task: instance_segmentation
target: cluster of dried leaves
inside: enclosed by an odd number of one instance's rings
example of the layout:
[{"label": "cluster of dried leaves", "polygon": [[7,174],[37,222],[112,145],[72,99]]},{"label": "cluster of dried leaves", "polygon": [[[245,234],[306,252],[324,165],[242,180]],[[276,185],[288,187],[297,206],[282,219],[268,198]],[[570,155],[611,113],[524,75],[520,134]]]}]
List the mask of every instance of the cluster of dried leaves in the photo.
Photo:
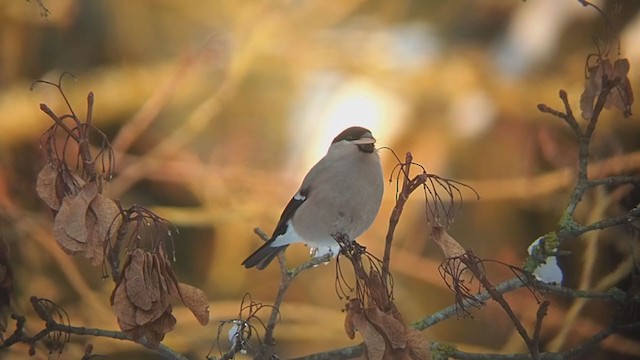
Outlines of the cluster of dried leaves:
[{"label": "cluster of dried leaves", "polygon": [[[165,242],[171,237],[168,222],[144,208],[137,206],[125,209],[103,193],[103,182],[112,176],[113,154],[106,136],[91,124],[93,95],[89,93],[86,121],[80,121],[67,100],[69,114],[58,116],[45,105],[40,108],[55,122],[43,135],[48,162],[38,174],[36,188],[38,194],[54,215],[53,234],[58,245],[68,254],[85,256],[95,266],[109,267],[116,286],[111,295],[111,303],[121,329],[135,340],[157,347],[167,332],[172,330],[176,322],[172,314],[171,299],[177,299],[190,309],[201,324],[206,325],[209,319],[207,296],[199,289],[180,282],[172,269],[165,247]],[[89,136],[90,130],[98,133],[101,141],[94,157]],[[45,83],[56,87],[66,101],[60,83]],[[126,258],[121,267],[120,260],[122,247]],[[96,164],[102,164],[98,170]]]},{"label": "cluster of dried leaves", "polygon": [[595,65],[587,67],[587,73],[585,87],[580,100],[581,116],[586,120],[591,120],[594,112],[594,104],[596,100],[602,93],[603,89],[612,86],[613,88],[607,95],[604,105],[605,109],[615,108],[621,111],[624,117],[627,118],[631,115],[631,107],[634,100],[633,93],[628,75],[630,67],[629,61],[624,58],[616,60],[613,65],[609,59],[598,55],[597,60]]},{"label": "cluster of dried leaves", "polygon": [[[378,260],[355,243],[349,245],[345,239],[336,238],[341,245],[342,250],[340,255],[346,257],[353,266],[356,279],[355,291],[357,295],[356,298],[350,299],[346,305],[345,330],[348,337],[354,340],[356,331],[360,333],[364,340],[365,351],[359,359],[374,360],[392,359],[401,360],[418,360],[430,358],[430,343],[420,332],[406,325],[401,314],[392,299],[391,281],[383,281]],[[369,271],[364,270],[363,259],[369,264]]]},{"label": "cluster of dried leaves", "polygon": [[54,214],[53,236],[62,249],[69,254],[79,254],[91,260],[94,266],[102,265],[104,259],[104,249],[111,227],[118,228],[122,222],[120,215],[121,210],[115,202],[99,192],[97,183],[93,182],[86,183],[82,178],[69,170],[65,163],[56,164],[50,161],[40,172],[37,177],[36,190],[41,199],[50,207]]},{"label": "cluster of dried leaves", "polygon": [[120,278],[111,296],[111,303],[121,329],[135,339],[145,338],[150,345],[157,346],[163,339],[165,334],[173,329],[176,320],[172,313],[171,297],[180,300],[192,311],[198,321],[203,325],[208,324],[209,317],[207,297],[201,290],[189,285],[179,282],[168,261],[164,250],[161,245],[158,252],[154,253],[138,248],[129,253],[123,267],[123,274]]}]

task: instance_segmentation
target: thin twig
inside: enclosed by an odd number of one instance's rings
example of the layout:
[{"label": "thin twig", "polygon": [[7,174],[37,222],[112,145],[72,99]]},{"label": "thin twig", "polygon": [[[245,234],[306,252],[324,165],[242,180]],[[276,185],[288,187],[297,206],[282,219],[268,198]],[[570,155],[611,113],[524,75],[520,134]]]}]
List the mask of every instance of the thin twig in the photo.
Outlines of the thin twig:
[{"label": "thin twig", "polygon": [[[281,278],[278,290],[266,328],[264,339],[265,344],[272,347],[275,343],[273,334],[280,315],[280,307],[284,299],[285,294],[294,278],[301,273],[301,272],[331,260],[332,256],[330,253],[320,257],[315,257],[291,270],[288,270],[283,251],[278,256],[278,260],[281,272]],[[257,227],[253,229],[255,233],[265,242],[269,240],[269,236],[261,229]]]},{"label": "thin twig", "polygon": [[81,327],[63,324],[57,322],[50,317],[46,322],[45,328],[32,336],[28,336],[23,330],[25,322],[24,317],[17,317],[16,322],[16,330],[13,334],[0,344],[0,349],[7,348],[17,343],[24,343],[32,346],[38,341],[46,337],[49,333],[56,332],[60,332],[68,334],[84,336],[103,337],[134,342],[138,343],[170,360],[188,360],[185,356],[162,344],[157,347],[153,347],[143,339],[140,341],[136,341],[123,332],[96,328]]},{"label": "thin twig", "polygon": [[540,345],[540,339],[542,327],[543,319],[547,315],[548,309],[550,305],[550,301],[544,300],[540,305],[536,314],[536,321],[532,339],[533,345],[534,343],[535,348],[539,349]]}]

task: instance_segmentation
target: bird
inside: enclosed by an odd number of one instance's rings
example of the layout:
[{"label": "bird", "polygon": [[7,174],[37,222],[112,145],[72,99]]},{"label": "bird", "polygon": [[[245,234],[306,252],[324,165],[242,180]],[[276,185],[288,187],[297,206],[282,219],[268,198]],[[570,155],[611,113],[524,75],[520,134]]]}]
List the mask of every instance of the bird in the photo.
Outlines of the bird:
[{"label": "bird", "polygon": [[261,270],[267,267],[272,260],[292,243],[303,243],[314,249],[315,256],[321,256],[329,252],[335,254],[339,247],[333,235],[346,235],[351,242],[362,234],[370,227],[377,215],[381,204],[384,188],[384,180],[378,151],[375,146],[376,140],[367,128],[356,126],[345,129],[334,138],[325,156],[312,167],[304,178],[301,185],[284,209],[270,239],[243,261],[242,265],[246,268],[256,267]]}]

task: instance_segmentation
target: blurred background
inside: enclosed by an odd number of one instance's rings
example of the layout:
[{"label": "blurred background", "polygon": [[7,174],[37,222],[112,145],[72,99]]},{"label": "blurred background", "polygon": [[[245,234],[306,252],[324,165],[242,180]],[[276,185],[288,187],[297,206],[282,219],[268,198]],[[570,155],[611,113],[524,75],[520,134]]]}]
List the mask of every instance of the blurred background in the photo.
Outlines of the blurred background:
[{"label": "blurred background", "polygon": [[[597,12],[574,0],[338,1],[301,0],[221,1],[151,1],[4,0],[0,4],[0,231],[10,250],[10,263],[14,270],[14,310],[28,316],[27,328],[35,333],[42,327],[27,303],[30,295],[48,298],[68,311],[72,325],[118,329],[108,299],[114,284],[85,259],[69,257],[61,251],[51,236],[52,218],[34,191],[36,176],[45,162],[39,137],[51,122],[38,108],[44,102],[60,115],[67,110],[56,88],[40,85],[29,91],[36,78],[56,82],[63,71],[73,72],[77,80],[67,77],[62,84],[76,113],[85,114],[87,92],[95,93],[94,121],[111,139],[116,155],[116,173],[105,193],[125,205],[140,204],[150,208],[177,226],[175,271],[181,280],[204,289],[211,302],[211,324],[202,328],[186,309],[176,304],[177,327],[164,339],[167,345],[191,358],[203,358],[216,339],[218,321],[237,317],[242,296],[249,291],[255,301],[272,302],[278,288],[279,270],[275,264],[263,271],[245,270],[239,263],[262,242],[252,231],[257,226],[270,233],[307,170],[325,153],[332,138],[349,125],[370,127],[380,146],[390,146],[401,158],[408,151],[431,173],[465,182],[479,191],[481,201],[467,190],[449,232],[463,245],[482,257],[521,266],[530,242],[554,229],[568,198],[576,162],[576,142],[566,124],[536,110],[540,102],[562,110],[557,90],[565,88],[576,113],[585,81],[585,60],[607,41],[604,22]],[[275,334],[281,359],[360,343],[361,339],[349,340],[344,331],[344,303],[334,291],[334,264],[301,273],[288,291]],[[396,233],[391,265],[396,303],[409,324],[454,303],[437,270],[444,255],[429,239],[423,196],[417,192],[407,206]],[[560,260],[566,286],[603,290],[629,286],[639,240],[630,227],[586,235],[562,246],[573,255]],[[488,352],[526,352],[526,348],[502,310],[490,303],[469,319],[450,319],[424,331],[428,339],[458,344],[462,350]],[[615,308],[604,302],[584,302],[550,296],[552,304],[544,323],[543,342],[546,350],[557,351],[573,347],[608,325]],[[625,120],[618,110],[604,113],[593,144],[594,175],[637,174],[640,167],[640,129],[636,114]],[[620,43],[620,56],[629,58],[631,86],[637,92],[640,49],[640,1],[595,1],[610,19]],[[617,214],[639,204],[637,188],[600,189],[587,194],[577,214],[584,223]],[[81,358],[86,342],[94,343],[96,354],[158,358],[128,342],[73,336],[62,358]],[[639,333],[613,336],[583,358],[640,358]],[[380,258],[396,187],[389,183],[378,219],[359,241]],[[528,329],[535,321],[535,299],[524,289],[507,296]],[[309,259],[304,245],[287,249],[289,267]],[[19,344],[0,354],[3,359],[25,358],[28,348]],[[380,151],[386,177],[397,162],[390,151]],[[513,275],[498,265],[487,269],[496,283]],[[35,358],[47,358],[47,351],[40,347]],[[618,57],[615,40],[609,56]]]}]

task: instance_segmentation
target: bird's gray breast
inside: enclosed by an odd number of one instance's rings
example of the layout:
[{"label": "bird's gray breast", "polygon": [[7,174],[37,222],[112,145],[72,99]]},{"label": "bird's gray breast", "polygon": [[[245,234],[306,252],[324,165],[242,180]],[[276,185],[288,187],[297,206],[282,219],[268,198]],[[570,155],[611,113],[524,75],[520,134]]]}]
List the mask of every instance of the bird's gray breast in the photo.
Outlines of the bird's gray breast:
[{"label": "bird's gray breast", "polygon": [[347,235],[351,239],[355,239],[370,227],[376,216],[381,202],[383,190],[383,177],[377,153],[360,153],[355,156],[342,157],[337,161],[332,162],[330,166],[325,166],[322,171],[318,171],[313,183],[309,185],[309,193],[307,201],[301,205],[294,217],[293,224],[297,232],[306,242],[320,246],[329,245],[334,242],[332,234],[341,233]]}]

